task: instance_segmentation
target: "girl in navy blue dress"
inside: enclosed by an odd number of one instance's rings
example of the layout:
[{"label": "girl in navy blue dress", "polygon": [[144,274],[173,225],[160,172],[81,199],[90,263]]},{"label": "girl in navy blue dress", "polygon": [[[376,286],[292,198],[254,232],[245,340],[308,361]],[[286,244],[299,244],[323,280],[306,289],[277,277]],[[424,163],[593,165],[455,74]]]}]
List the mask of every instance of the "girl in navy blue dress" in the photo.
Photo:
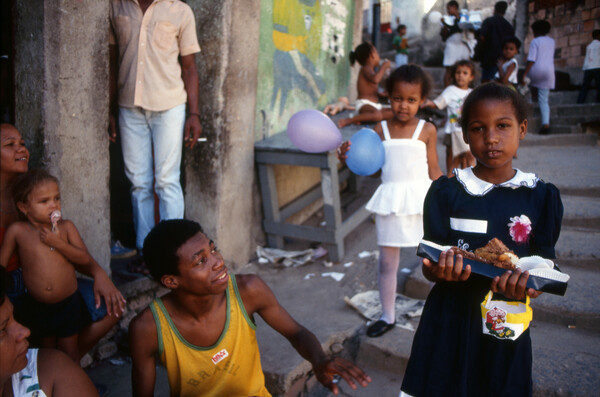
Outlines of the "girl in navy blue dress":
[{"label": "girl in navy blue dress", "polygon": [[[563,210],[558,188],[542,181],[534,174],[513,169],[512,161],[527,130],[527,107],[518,94],[493,82],[477,87],[464,102],[461,123],[465,139],[477,161],[476,167],[454,171],[455,178],[442,177],[431,184],[424,206],[424,239],[443,245],[454,246],[470,251],[483,246],[494,237],[498,238],[519,256],[539,255],[545,258],[555,258],[555,244],[559,236]],[[531,341],[528,328],[513,341],[507,335],[484,333],[481,305],[491,289],[495,300],[529,303],[529,298],[536,298],[541,292],[525,288],[529,273],[517,269],[492,280],[471,272],[470,265],[463,266],[462,256],[450,250],[441,254],[438,263],[423,259],[423,274],[435,284],[428,297],[413,344],[401,391],[401,396],[532,396],[531,370],[532,364]]]}]

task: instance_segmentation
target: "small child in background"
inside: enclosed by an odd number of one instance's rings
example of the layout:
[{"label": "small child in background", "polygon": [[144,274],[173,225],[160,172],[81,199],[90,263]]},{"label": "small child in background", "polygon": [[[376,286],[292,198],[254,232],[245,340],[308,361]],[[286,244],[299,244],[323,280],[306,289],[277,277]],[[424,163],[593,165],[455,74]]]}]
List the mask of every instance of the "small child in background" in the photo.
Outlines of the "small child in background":
[{"label": "small child in background", "polygon": [[447,118],[445,128],[444,144],[446,147],[446,164],[448,177],[451,177],[454,168],[464,168],[475,165],[475,160],[463,138],[463,132],[460,125],[460,119],[464,100],[471,91],[471,86],[476,76],[476,69],[474,63],[469,60],[459,60],[452,67],[453,84],[446,87],[438,97],[433,100],[426,100],[421,107],[436,107],[439,109],[447,109]]},{"label": "small child in background", "polygon": [[502,47],[502,55],[497,64],[498,71],[494,76],[496,81],[500,83],[516,89],[516,85],[518,84],[518,62],[515,57],[519,52],[521,45],[521,41],[515,37],[511,37],[504,40]]},{"label": "small child in background", "polygon": [[[411,63],[396,69],[389,77],[386,84],[390,99],[393,116],[374,127],[383,142],[385,153],[385,161],[380,172],[376,173],[374,177],[381,175],[382,182],[366,206],[367,210],[376,214],[377,243],[379,247],[378,281],[382,313],[382,317],[367,328],[368,337],[378,337],[393,328],[396,322],[395,311],[396,289],[401,247],[416,247],[421,239],[423,232],[422,212],[425,195],[431,183],[442,175],[438,162],[436,147],[437,135],[435,125],[415,117],[431,88],[429,76],[419,67]],[[346,152],[351,151],[351,142],[343,142],[337,157],[344,163],[347,158]]]},{"label": "small child in background", "polygon": [[600,102],[600,29],[595,29],[592,34],[593,40],[586,48],[586,53],[582,69],[584,72],[584,76],[581,90],[578,97],[577,103],[581,104],[585,103],[587,95],[591,85],[592,80],[595,80],[596,94],[595,102]]},{"label": "small child in background", "polygon": [[392,113],[389,107],[385,107],[379,101],[379,93],[378,95],[379,84],[391,66],[391,62],[386,59],[380,65],[381,59],[377,50],[373,45],[367,42],[363,42],[353,51],[349,54],[349,59],[352,66],[357,61],[361,66],[357,81],[357,98],[355,105],[357,115],[351,118],[346,118],[338,120],[338,126],[341,128],[351,124],[356,124],[364,122],[377,122],[383,119],[391,117]]},{"label": "small child in background", "polygon": [[[528,105],[518,93],[502,85],[491,82],[475,88],[464,101],[461,124],[463,132],[477,161],[476,167],[455,171],[455,178],[443,177],[432,183],[424,204],[424,239],[445,246],[452,246],[471,251],[484,246],[493,238],[498,238],[519,257],[538,255],[548,259],[555,258],[555,245],[559,237],[563,212],[559,191],[555,186],[539,179],[536,174],[513,169],[512,161],[527,132]],[[472,273],[469,265],[463,266],[463,257],[451,249],[441,253],[438,263],[423,259],[423,273],[427,279],[435,283],[427,299],[415,337],[404,377],[400,396],[532,396],[532,350],[529,323],[518,323],[521,333],[492,334],[484,324],[488,321],[483,309],[487,297],[510,306],[529,306],[529,299],[538,297],[542,292],[526,288],[529,273],[518,268],[491,279]]]},{"label": "small child in background", "polygon": [[398,35],[395,36],[393,40],[393,46],[396,51],[395,60],[395,64],[396,68],[408,63],[408,42],[406,37],[406,25],[401,24],[397,27],[397,31]]},{"label": "small child in background", "polygon": [[[20,258],[25,286],[27,290],[22,314],[24,322],[41,341],[43,347],[57,348],[66,353],[77,363],[86,351],[81,351],[84,347],[79,345],[79,335],[90,322],[89,314],[84,301],[78,290],[75,268],[79,271],[94,278],[95,282],[102,284],[101,291],[97,291],[98,285],[94,286],[95,293],[101,295],[110,307],[114,301],[122,313],[125,300],[104,271],[90,255],[77,229],[71,221],[60,219],[61,204],[58,180],[44,170],[34,169],[16,178],[13,185],[13,198],[22,221],[15,222],[7,229],[5,239],[0,250],[0,265],[5,267],[11,255],[17,249]],[[116,323],[119,313],[113,312],[114,316],[107,316],[92,325],[103,328],[106,332]]]}]

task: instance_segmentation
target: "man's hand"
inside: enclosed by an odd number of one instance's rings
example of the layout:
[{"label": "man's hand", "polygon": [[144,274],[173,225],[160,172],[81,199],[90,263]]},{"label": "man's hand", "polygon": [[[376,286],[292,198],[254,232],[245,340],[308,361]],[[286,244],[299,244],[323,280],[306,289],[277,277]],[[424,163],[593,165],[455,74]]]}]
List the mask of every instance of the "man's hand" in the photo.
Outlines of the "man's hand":
[{"label": "man's hand", "polygon": [[201,136],[202,132],[202,128],[198,114],[190,114],[187,119],[184,128],[184,138],[185,146],[191,149],[197,144],[197,139]]},{"label": "man's hand", "polygon": [[338,381],[340,379],[333,376],[338,375],[345,379],[345,380],[353,390],[357,389],[356,381],[365,388],[371,380],[371,378],[359,368],[352,363],[339,357],[333,357],[317,364],[313,368],[316,376],[320,383],[330,389],[333,393],[337,395],[339,391],[338,386]]},{"label": "man's hand", "polygon": [[110,142],[115,143],[117,138],[117,132],[116,121],[115,117],[111,112],[109,115],[109,130],[108,128],[109,140]]}]

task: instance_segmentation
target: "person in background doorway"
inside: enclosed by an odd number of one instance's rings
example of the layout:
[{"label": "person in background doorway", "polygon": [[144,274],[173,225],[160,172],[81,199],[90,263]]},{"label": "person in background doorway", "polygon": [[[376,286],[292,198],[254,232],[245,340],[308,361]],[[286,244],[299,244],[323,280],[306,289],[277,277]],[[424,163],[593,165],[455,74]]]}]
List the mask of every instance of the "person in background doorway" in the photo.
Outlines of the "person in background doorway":
[{"label": "person in background doorway", "polygon": [[[158,196],[160,219],[184,218],[184,199],[180,181],[180,171],[183,141],[189,149],[194,147],[202,131],[198,109],[198,77],[194,55],[200,51],[196,33],[195,18],[191,8],[181,1],[141,0],[111,0],[109,8],[110,31],[109,42],[111,64],[110,73],[110,141],[115,142],[117,135],[116,120],[118,116],[119,129],[126,175],[132,184],[131,191],[137,250],[141,250],[144,239],[155,223],[154,210],[154,190]],[[143,271],[144,267],[141,262],[134,270]]]}]

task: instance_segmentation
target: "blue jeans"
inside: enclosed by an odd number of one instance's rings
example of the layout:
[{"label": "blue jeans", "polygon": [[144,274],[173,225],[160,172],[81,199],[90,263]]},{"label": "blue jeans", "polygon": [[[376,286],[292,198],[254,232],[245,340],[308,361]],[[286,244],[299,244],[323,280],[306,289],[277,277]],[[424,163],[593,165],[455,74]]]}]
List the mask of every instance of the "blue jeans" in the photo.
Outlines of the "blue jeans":
[{"label": "blue jeans", "polygon": [[590,89],[592,80],[595,80],[596,92],[596,97],[595,102],[600,102],[600,67],[595,69],[589,69],[584,71],[584,77],[581,90],[578,97],[577,103],[581,104],[585,103],[589,89]]},{"label": "blue jeans", "polygon": [[395,66],[396,68],[407,64],[408,62],[408,55],[406,54],[400,53],[396,53],[395,58]]},{"label": "blue jeans", "polygon": [[538,94],[538,104],[540,109],[541,115],[541,124],[550,126],[550,109],[548,100],[549,96],[549,89],[537,88]]},{"label": "blue jeans", "polygon": [[158,112],[145,110],[139,107],[131,108],[120,107],[119,119],[122,149],[126,175],[132,184],[131,192],[132,198],[134,227],[136,232],[136,247],[141,250],[145,237],[155,225],[154,214],[154,201],[153,186],[159,199],[160,220],[184,218],[184,200],[180,180],[180,170],[183,140],[183,129],[185,121],[185,103],[168,110]]}]

